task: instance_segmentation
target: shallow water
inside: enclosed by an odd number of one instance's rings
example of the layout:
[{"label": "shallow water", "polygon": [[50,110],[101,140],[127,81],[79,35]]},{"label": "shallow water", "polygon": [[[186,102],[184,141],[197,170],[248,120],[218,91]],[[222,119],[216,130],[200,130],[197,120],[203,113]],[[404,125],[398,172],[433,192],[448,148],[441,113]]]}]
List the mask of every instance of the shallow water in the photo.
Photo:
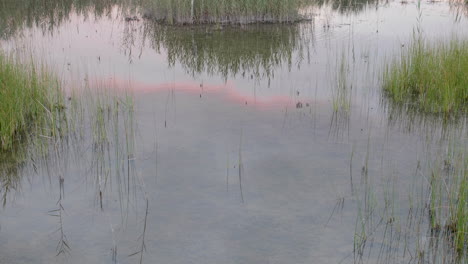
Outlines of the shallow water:
[{"label": "shallow water", "polygon": [[[20,182],[16,189],[7,193],[7,202],[0,214],[0,263],[139,263],[199,263],[350,263],[364,261],[356,255],[356,235],[362,206],[379,212],[385,202],[380,193],[391,192],[399,220],[406,217],[406,200],[414,185],[424,181],[429,164],[442,158],[452,142],[464,150],[468,140],[465,118],[446,124],[434,118],[400,111],[387,102],[379,87],[383,65],[407,47],[418,28],[428,40],[443,41],[455,36],[464,40],[468,35],[468,19],[465,6],[440,2],[413,2],[389,1],[347,6],[326,4],[312,8],[312,21],[292,25],[263,25],[179,28],[157,25],[145,20],[126,22],[124,17],[134,14],[132,10],[112,5],[95,7],[90,2],[75,6],[55,6],[53,20],[47,10],[14,9],[17,13],[3,12],[0,46],[5,50],[32,53],[39,60],[44,60],[61,77],[68,96],[83,96],[84,122],[77,116],[75,131],[47,156],[28,161],[19,172]],[[109,88],[103,101],[122,95],[122,89],[134,99],[134,112],[122,110],[106,127],[108,144],[97,141],[93,100],[95,91]],[[369,221],[376,232],[369,232],[374,249],[363,258],[371,262],[418,262],[404,252],[402,244],[389,244],[379,225]],[[70,248],[69,252],[57,255],[62,231]],[[427,240],[421,233],[408,239],[411,249],[418,240]],[[341,80],[346,82],[345,95],[337,88]],[[388,246],[388,259],[377,250]],[[145,244],[145,252],[133,255]],[[58,184],[61,176],[64,180],[63,188]],[[371,207],[366,198],[370,192]],[[66,105],[72,109],[73,100]]]}]

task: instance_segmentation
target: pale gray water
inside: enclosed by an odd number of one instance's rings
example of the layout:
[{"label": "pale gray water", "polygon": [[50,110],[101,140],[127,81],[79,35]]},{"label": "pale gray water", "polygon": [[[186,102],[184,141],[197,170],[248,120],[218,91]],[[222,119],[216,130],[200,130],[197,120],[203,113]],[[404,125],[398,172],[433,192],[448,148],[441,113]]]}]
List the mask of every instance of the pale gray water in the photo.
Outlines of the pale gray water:
[{"label": "pale gray water", "polygon": [[[30,161],[22,171],[20,187],[8,193],[7,204],[0,213],[0,263],[139,263],[140,254],[129,256],[141,248],[143,229],[146,221],[144,263],[356,263],[353,252],[360,195],[352,194],[352,187],[363,192],[363,166],[367,168],[378,209],[382,207],[382,197],[378,194],[389,190],[387,181],[397,179],[395,195],[400,212],[395,214],[404,220],[409,185],[423,181],[415,172],[418,162],[428,164],[447,148],[446,138],[464,148],[467,142],[466,120],[444,126],[430,118],[417,117],[413,121],[403,113],[393,113],[382,103],[379,84],[383,63],[409,44],[418,22],[418,10],[415,2],[394,2],[364,5],[362,9],[337,11],[327,5],[316,9],[313,21],[287,26],[255,26],[227,28],[217,32],[214,28],[178,29],[147,25],[143,21],[127,23],[116,8],[110,8],[109,16],[95,17],[93,13],[76,14],[72,11],[67,19],[50,31],[36,26],[24,28],[0,42],[4,49],[10,50],[15,46],[32,48],[37,56],[47,61],[60,75],[68,92],[81,87],[85,79],[103,86],[128,88],[135,100],[134,127],[121,115],[117,132],[109,125],[110,154],[102,160],[92,152],[92,134],[85,132],[84,139],[68,141],[57,159],[53,156],[36,161],[37,173]],[[464,9],[457,10],[445,3],[423,1],[420,24],[427,39],[444,40],[454,35],[466,40],[468,19]],[[350,111],[346,114],[333,112],[334,89],[341,58],[345,58],[347,81],[352,86]],[[56,208],[59,197],[58,174],[64,175],[63,230],[71,249],[70,253],[57,256],[59,218],[47,214]],[[377,249],[386,241],[377,230],[372,239]],[[135,151],[127,151],[128,134],[135,133]],[[103,211],[99,207],[98,182],[103,183]],[[205,65],[194,63],[202,50],[206,52]],[[85,130],[93,127],[87,120],[82,124]],[[241,162],[242,193],[239,182],[239,166]],[[232,64],[236,59],[245,66],[238,68]],[[370,253],[370,264],[380,259]],[[417,261],[405,255],[400,261]],[[95,173],[99,166],[105,167],[102,174]],[[116,260],[112,256],[112,248],[117,248]],[[387,261],[398,263],[393,254]]]}]

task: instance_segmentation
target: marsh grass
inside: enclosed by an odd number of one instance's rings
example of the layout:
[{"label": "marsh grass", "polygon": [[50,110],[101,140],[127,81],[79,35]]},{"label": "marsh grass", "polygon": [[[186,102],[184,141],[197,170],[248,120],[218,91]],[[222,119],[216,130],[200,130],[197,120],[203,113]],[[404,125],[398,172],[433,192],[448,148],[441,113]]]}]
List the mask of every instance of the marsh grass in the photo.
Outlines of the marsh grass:
[{"label": "marsh grass", "polygon": [[[461,143],[456,140],[452,140],[443,154],[431,162],[430,175],[427,188],[427,192],[429,196],[427,208],[427,213],[429,220],[429,231],[437,242],[435,249],[440,251],[440,247],[445,247],[445,252],[436,251],[432,253],[434,259],[440,259],[437,255],[451,253],[455,262],[462,263],[466,260],[468,241],[467,233],[468,229],[468,193],[467,189],[468,183],[468,160],[466,155],[466,151]],[[439,244],[444,245],[439,247]]]},{"label": "marsh grass", "polygon": [[11,152],[0,152],[0,186],[1,201],[3,206],[7,205],[6,204],[9,192],[13,190],[17,190],[20,184],[20,173],[22,165],[27,158],[26,149],[25,144],[20,144],[14,148]]},{"label": "marsh grass", "polygon": [[[133,96],[115,83],[106,81],[90,80],[87,73],[82,83],[72,85],[67,93],[68,98],[65,111],[67,122],[67,140],[57,139],[51,142],[53,147],[49,148],[51,154],[45,160],[51,164],[52,168],[47,168],[59,181],[60,191],[57,203],[57,207],[48,213],[58,219],[58,227],[54,235],[58,237],[58,241],[56,251],[58,256],[71,254],[73,241],[68,240],[64,223],[66,222],[65,205],[65,191],[64,187],[71,161],[84,165],[84,182],[89,182],[94,190],[93,194],[96,207],[103,212],[108,209],[106,202],[115,190],[119,202],[122,223],[126,222],[131,206],[136,206],[136,202],[133,198],[137,196],[137,185],[141,185],[136,179],[133,171],[134,147],[134,137]],[[117,246],[113,238],[112,257],[113,261],[117,263]],[[114,229],[111,222],[111,229],[114,234]]]},{"label": "marsh grass", "polygon": [[75,156],[74,162],[82,162],[91,166],[87,171],[92,177],[93,186],[96,190],[96,200],[101,210],[105,210],[104,203],[114,185],[118,191],[123,221],[136,196],[138,182],[133,171],[135,147],[134,139],[135,135],[134,106],[133,96],[128,91],[122,92],[114,83],[92,82],[86,78],[84,84],[78,84],[68,93],[61,88],[64,82],[51,74],[46,65],[33,62],[26,63],[25,54],[16,54],[0,57],[0,118],[1,145],[0,152],[0,194],[4,207],[11,191],[20,192],[21,183],[24,182],[25,171],[31,164],[35,172],[42,171],[49,177],[49,181],[58,183],[58,199],[55,207],[47,213],[57,218],[59,226],[54,234],[58,234],[57,255],[67,255],[72,250],[65,234],[64,222],[66,218],[64,212],[65,186],[71,161],[68,157]]},{"label": "marsh grass", "polygon": [[336,70],[329,71],[334,73],[331,77],[331,88],[332,106],[333,112],[330,124],[329,135],[338,139],[348,135],[349,138],[349,125],[351,112],[352,88],[353,79],[351,80],[350,66],[346,54],[342,52],[341,56],[337,56],[336,66]]},{"label": "marsh grass", "polygon": [[95,203],[103,212],[106,208],[106,201],[113,190],[117,191],[119,204],[123,223],[126,219],[127,214],[133,200],[136,196],[138,182],[134,174],[135,150],[135,131],[136,127],[134,113],[134,99],[126,84],[122,86],[113,82],[91,79],[87,76],[83,84],[70,91],[68,116],[71,121],[69,125],[78,135],[75,144],[79,145],[77,150],[72,151],[84,154],[89,153],[85,158],[90,165],[88,172],[95,189]]},{"label": "marsh grass", "polygon": [[[24,54],[18,53],[7,55],[0,53],[0,171],[1,194],[3,206],[6,205],[8,195],[11,190],[18,190],[22,180],[22,169],[29,160],[36,172],[37,168],[35,158],[58,157],[62,143],[62,139],[67,132],[66,108],[60,81],[48,68],[44,63],[39,64],[29,59],[25,59]],[[61,234],[57,247],[58,255],[66,253],[70,250],[63,228],[63,220],[62,213],[64,209],[61,202],[64,196],[64,177],[62,163],[56,158],[57,172],[60,189],[59,193],[58,208],[48,212],[51,215],[58,217],[60,226],[57,231]]]},{"label": "marsh grass", "polygon": [[[357,216],[354,241],[354,261],[358,263],[370,262],[377,263],[391,263],[395,262],[416,263],[466,263],[468,254],[468,202],[468,158],[466,150],[466,130],[462,129],[452,131],[438,139],[428,134],[423,145],[424,151],[417,159],[414,175],[402,174],[411,178],[410,183],[391,171],[394,165],[389,164],[390,171],[382,169],[382,179],[376,179],[375,170],[367,170],[367,153],[361,174],[361,183],[354,195],[357,202]],[[380,184],[375,183],[381,180]]]},{"label": "marsh grass", "polygon": [[12,151],[15,146],[25,140],[32,131],[45,136],[52,136],[55,131],[51,127],[57,127],[56,118],[57,113],[63,110],[64,106],[59,81],[51,74],[47,70],[45,66],[32,63],[19,63],[15,61],[13,57],[0,53],[0,129],[0,147],[1,151]]},{"label": "marsh grass", "polygon": [[455,239],[456,249],[462,254],[466,254],[468,251],[467,247],[468,245],[468,165],[466,164],[463,172],[461,181],[459,185],[459,189],[457,195],[456,193],[457,202],[454,207],[454,216],[452,216],[452,223],[455,228],[452,228],[455,233],[456,231]]},{"label": "marsh grass", "polygon": [[456,115],[468,112],[468,67],[468,41],[463,41],[453,40],[448,43],[436,43],[430,44],[419,38],[414,40],[407,50],[402,53],[400,58],[392,62],[387,68],[383,77],[383,86],[386,93],[391,100],[398,104],[404,104],[425,112],[449,115]]},{"label": "marsh grass", "polygon": [[334,112],[342,111],[346,112],[350,112],[351,102],[351,92],[352,86],[350,83],[348,75],[349,67],[346,57],[343,53],[339,62],[337,62],[338,65],[335,78],[336,82],[332,90],[332,98],[333,108]]},{"label": "marsh grass", "polygon": [[312,1],[306,0],[263,0],[259,1],[249,0],[233,0],[229,1],[207,0],[194,0],[190,1],[182,0],[146,0],[144,5],[148,9],[147,13],[153,18],[159,21],[170,24],[231,23],[238,23],[242,24],[263,22],[264,23],[289,23],[298,21],[305,18],[300,14],[300,9]]},{"label": "marsh grass", "polygon": [[18,54],[6,54],[0,52],[0,174],[0,190],[3,205],[5,206],[8,194],[13,190],[18,190],[21,182],[22,170],[25,164],[32,164],[33,168],[37,169],[35,159],[46,156],[50,150],[49,143],[55,142],[66,133],[66,118],[64,114],[65,106],[60,81],[52,74],[44,63],[37,63]]},{"label": "marsh grass", "polygon": [[431,205],[430,210],[431,226],[437,230],[442,228],[453,240],[453,246],[459,254],[467,254],[468,239],[467,235],[468,227],[468,158],[466,156],[466,150],[461,149],[453,142],[449,147],[447,151],[446,157],[443,161],[439,162],[439,169],[434,169],[433,176],[431,180],[431,190],[436,190],[431,193]]}]

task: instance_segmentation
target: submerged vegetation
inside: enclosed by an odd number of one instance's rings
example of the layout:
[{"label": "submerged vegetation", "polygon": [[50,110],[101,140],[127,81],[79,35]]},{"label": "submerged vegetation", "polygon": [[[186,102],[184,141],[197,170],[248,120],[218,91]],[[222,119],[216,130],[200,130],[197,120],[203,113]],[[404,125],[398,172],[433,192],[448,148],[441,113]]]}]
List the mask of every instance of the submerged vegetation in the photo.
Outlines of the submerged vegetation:
[{"label": "submerged vegetation", "polygon": [[289,23],[305,19],[300,13],[300,9],[312,1],[304,0],[265,0],[261,1],[249,0],[233,0],[229,1],[207,0],[193,0],[189,1],[183,0],[145,0],[145,6],[148,8],[147,15],[157,20],[170,24],[229,23],[238,23],[242,24],[259,22],[268,23],[276,22],[283,23]]},{"label": "submerged vegetation", "polygon": [[384,88],[390,98],[397,103],[404,104],[431,113],[458,114],[461,112],[467,112],[468,108],[468,41],[452,41],[448,44],[441,43],[433,44],[429,44],[421,40],[416,40],[412,44],[401,56],[399,60],[394,62],[389,66],[384,75]]}]

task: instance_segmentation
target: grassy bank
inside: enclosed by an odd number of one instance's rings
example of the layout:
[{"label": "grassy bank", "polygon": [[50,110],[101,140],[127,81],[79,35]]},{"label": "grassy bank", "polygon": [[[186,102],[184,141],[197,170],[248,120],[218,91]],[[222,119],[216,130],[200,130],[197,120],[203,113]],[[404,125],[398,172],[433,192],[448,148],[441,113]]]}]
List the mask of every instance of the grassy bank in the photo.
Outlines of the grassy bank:
[{"label": "grassy bank", "polygon": [[145,0],[145,5],[148,15],[157,20],[170,24],[214,23],[245,23],[268,22],[274,22],[285,23],[297,21],[303,18],[299,13],[299,9],[307,4],[310,0],[264,0],[260,1],[252,0],[233,0],[229,1],[207,0]]},{"label": "grassy bank", "polygon": [[0,151],[5,152],[10,152],[14,150],[17,145],[25,141],[30,133],[35,132],[44,136],[50,136],[50,131],[55,131],[55,129],[49,129],[56,119],[55,113],[62,108],[62,96],[58,80],[48,73],[44,67],[31,64],[22,64],[15,62],[13,58],[0,53]]},{"label": "grassy bank", "polygon": [[388,95],[393,101],[431,113],[457,114],[461,112],[467,112],[468,108],[468,41],[456,41],[454,40],[447,44],[443,43],[430,44],[417,40],[407,50],[403,52],[400,59],[391,63],[384,74],[384,88]]}]

